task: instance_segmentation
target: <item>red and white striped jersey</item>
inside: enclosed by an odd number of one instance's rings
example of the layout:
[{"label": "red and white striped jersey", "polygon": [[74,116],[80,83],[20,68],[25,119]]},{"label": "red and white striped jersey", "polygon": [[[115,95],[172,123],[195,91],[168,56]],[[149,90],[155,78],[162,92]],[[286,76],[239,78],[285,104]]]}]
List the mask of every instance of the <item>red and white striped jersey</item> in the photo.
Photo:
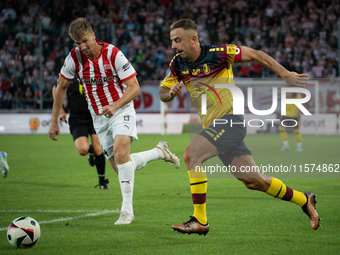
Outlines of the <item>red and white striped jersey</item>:
[{"label": "red and white striped jersey", "polygon": [[60,76],[70,81],[77,75],[84,89],[84,93],[86,97],[91,113],[96,115],[101,114],[103,106],[112,104],[115,101],[122,97],[127,87],[123,82],[136,76],[136,71],[128,60],[120,50],[113,45],[97,40],[97,43],[103,45],[100,55],[95,59],[90,59],[83,54],[78,47],[74,48],[68,55],[60,72]]}]

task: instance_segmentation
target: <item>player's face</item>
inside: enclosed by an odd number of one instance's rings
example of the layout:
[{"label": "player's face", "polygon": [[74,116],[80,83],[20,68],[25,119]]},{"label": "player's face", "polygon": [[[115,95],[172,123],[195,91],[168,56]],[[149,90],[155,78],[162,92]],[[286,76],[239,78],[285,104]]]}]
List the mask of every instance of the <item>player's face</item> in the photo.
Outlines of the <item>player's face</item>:
[{"label": "player's face", "polygon": [[75,40],[74,40],[77,46],[85,56],[89,57],[92,53],[94,50],[96,41],[95,40],[95,34],[93,33],[85,32],[79,39]]},{"label": "player's face", "polygon": [[192,37],[192,33],[191,32],[187,30],[183,30],[183,28],[177,28],[170,31],[170,38],[172,42],[172,47],[180,56],[181,57],[190,61],[193,57],[193,44],[194,42]]}]

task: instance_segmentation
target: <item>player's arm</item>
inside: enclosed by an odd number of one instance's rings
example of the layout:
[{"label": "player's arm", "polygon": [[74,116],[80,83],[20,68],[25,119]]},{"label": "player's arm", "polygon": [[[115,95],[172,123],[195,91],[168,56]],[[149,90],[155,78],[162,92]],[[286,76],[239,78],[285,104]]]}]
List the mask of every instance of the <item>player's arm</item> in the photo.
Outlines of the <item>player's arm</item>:
[{"label": "player's arm", "polygon": [[304,87],[307,83],[308,78],[308,74],[299,74],[295,72],[291,72],[289,71],[285,68],[273,58],[264,52],[260,50],[255,50],[251,48],[244,46],[240,46],[241,52],[241,62],[246,62],[255,61],[257,62],[266,68],[269,69],[277,74],[282,78],[285,79],[285,80],[288,85],[289,86]]},{"label": "player's arm", "polygon": [[166,76],[162,82],[159,90],[160,100],[164,102],[169,102],[173,100],[181,91],[183,83],[182,85],[181,81],[176,74],[176,69],[175,64],[172,60],[170,66],[170,71],[167,76]]},{"label": "player's arm", "polygon": [[[59,117],[60,120],[66,122],[67,124],[67,113],[65,111],[63,105],[60,110]],[[52,97],[54,98],[55,96],[56,86],[53,86],[52,93]]]},{"label": "player's arm", "polygon": [[66,79],[61,76],[59,76],[56,89],[55,89],[53,97],[54,99],[52,111],[51,125],[50,126],[49,133],[49,137],[53,140],[58,140],[58,138],[56,138],[56,135],[59,135],[60,130],[58,122],[58,118],[60,113],[60,110],[65,99],[67,89],[71,81]]},{"label": "player's arm", "polygon": [[121,98],[114,102],[110,105],[107,105],[103,107],[103,114],[108,117],[112,117],[118,109],[124,106],[133,100],[138,96],[140,91],[140,87],[137,79],[136,76],[133,77],[123,82],[127,86],[127,88],[125,92]]},{"label": "player's arm", "polygon": [[160,100],[164,102],[169,102],[173,100],[181,91],[182,87],[182,83],[178,82],[177,82],[170,88],[162,86],[161,85],[159,90]]}]

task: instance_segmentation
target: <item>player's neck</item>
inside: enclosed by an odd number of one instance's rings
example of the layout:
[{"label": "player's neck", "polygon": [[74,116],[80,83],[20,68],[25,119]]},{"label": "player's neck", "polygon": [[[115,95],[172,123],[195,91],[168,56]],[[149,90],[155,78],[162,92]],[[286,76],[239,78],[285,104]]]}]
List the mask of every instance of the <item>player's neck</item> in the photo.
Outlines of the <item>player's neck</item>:
[{"label": "player's neck", "polygon": [[94,59],[95,59],[100,55],[101,51],[101,49],[103,46],[97,43],[96,42],[95,47],[93,51],[89,57],[89,58]]},{"label": "player's neck", "polygon": [[194,47],[194,49],[192,57],[189,59],[186,60],[189,62],[195,62],[199,57],[201,53],[201,49],[202,51],[200,44],[199,46],[199,43],[197,47]]}]

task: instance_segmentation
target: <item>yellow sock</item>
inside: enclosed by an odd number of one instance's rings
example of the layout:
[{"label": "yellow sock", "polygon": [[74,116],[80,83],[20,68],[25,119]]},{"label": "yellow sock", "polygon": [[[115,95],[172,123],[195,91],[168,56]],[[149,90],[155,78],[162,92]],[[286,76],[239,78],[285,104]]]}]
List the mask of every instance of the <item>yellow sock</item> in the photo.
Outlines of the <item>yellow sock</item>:
[{"label": "yellow sock", "polygon": [[294,132],[296,136],[296,140],[297,142],[301,142],[302,139],[301,134],[300,134],[298,129],[294,129]]},{"label": "yellow sock", "polygon": [[194,204],[194,212],[193,216],[202,224],[206,224],[207,222],[206,209],[206,202],[207,182],[207,178],[206,173],[202,172],[197,173],[196,170],[190,170],[192,171],[188,171],[193,202]]},{"label": "yellow sock", "polygon": [[279,130],[282,141],[287,140],[287,133],[285,132],[285,128],[281,126],[279,126]]},{"label": "yellow sock", "polygon": [[285,185],[282,181],[273,177],[272,178],[271,184],[266,193],[276,198],[279,198],[286,201],[291,201],[295,203],[301,207],[307,202],[307,199],[304,193],[294,190]]}]

